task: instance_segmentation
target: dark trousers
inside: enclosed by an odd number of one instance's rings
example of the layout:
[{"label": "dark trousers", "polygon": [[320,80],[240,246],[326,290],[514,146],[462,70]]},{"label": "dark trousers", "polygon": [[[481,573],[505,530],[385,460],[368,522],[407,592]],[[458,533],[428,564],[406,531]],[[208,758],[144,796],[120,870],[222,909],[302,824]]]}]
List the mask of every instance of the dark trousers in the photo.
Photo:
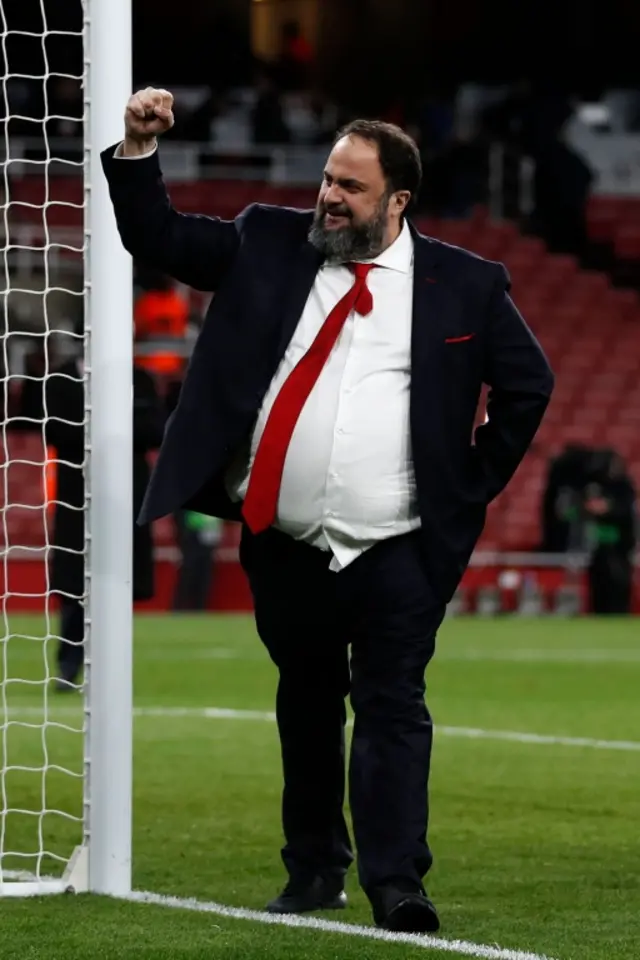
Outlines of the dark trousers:
[{"label": "dark trousers", "polygon": [[83,666],[84,654],[84,608],[78,600],[64,597],[60,601],[60,640],[58,648],[58,665],[61,678],[71,681],[76,680]]},{"label": "dark trousers", "polygon": [[436,634],[446,607],[434,597],[425,574],[418,533],[382,541],[337,573],[329,570],[330,555],[272,530],[255,537],[244,529],[240,555],[252,589],[258,633],[280,672],[276,705],[284,774],[283,819],[285,842],[282,858],[290,875],[344,874],[353,858],[343,807],[345,788],[345,698],[349,693],[355,717],[349,772],[350,797],[360,881],[366,892],[397,877],[421,883],[433,860],[427,842],[428,784],[432,739],[432,723],[424,701],[426,667],[433,654]]}]

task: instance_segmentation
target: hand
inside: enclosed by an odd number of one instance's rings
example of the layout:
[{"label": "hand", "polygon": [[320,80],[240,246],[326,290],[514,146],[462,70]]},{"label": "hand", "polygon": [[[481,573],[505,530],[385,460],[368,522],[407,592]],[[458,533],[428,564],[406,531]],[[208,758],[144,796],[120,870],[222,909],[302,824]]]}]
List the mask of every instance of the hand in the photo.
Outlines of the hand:
[{"label": "hand", "polygon": [[129,156],[143,154],[150,151],[155,145],[156,137],[164,133],[173,127],[175,121],[173,111],[174,96],[166,90],[148,87],[132,95],[127,104],[125,114],[125,130],[124,155]]}]

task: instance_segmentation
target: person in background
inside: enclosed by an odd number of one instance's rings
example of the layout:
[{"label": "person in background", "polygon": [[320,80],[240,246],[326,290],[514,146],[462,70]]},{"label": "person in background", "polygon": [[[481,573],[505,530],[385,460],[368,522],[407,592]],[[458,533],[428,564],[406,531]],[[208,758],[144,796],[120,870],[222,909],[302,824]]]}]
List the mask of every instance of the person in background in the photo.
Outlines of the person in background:
[{"label": "person in background", "polygon": [[150,476],[149,454],[161,446],[165,423],[165,417],[156,382],[149,372],[134,361],[133,376],[133,515],[134,521],[133,544],[133,601],[137,602],[151,599],[155,592],[153,545],[151,526],[142,527],[134,522],[144,499]]},{"label": "person in background", "polygon": [[592,612],[596,614],[624,615],[631,613],[631,605],[633,570],[633,554],[636,544],[636,496],[634,486],[627,473],[623,459],[613,450],[596,451],[592,465],[592,478],[584,490],[583,508],[588,542],[591,549],[589,580]]},{"label": "person in background", "polygon": [[[74,358],[53,371],[45,385],[46,414],[45,435],[47,445],[55,456],[55,498],[50,573],[50,590],[58,595],[60,606],[60,640],[57,651],[58,671],[56,689],[63,693],[73,690],[78,682],[84,661],[85,527],[85,430],[84,366],[82,358]],[[139,511],[149,479],[148,452],[161,444],[164,419],[153,379],[146,370],[134,366],[133,377],[133,516]],[[133,601],[150,599],[154,592],[153,560],[151,529],[135,525],[133,535]]]},{"label": "person in background", "polygon": [[182,556],[177,578],[173,602],[173,611],[206,611],[211,589],[215,548],[220,542],[223,524],[221,520],[193,510],[181,510],[175,515],[178,543]]},{"label": "person in background", "polygon": [[262,65],[258,73],[256,83],[256,100],[251,112],[251,124],[252,140],[254,144],[284,144],[291,142],[292,136],[286,120],[282,96],[273,76],[273,70],[267,65]]},{"label": "person in background", "polygon": [[182,375],[186,340],[190,314],[188,301],[179,292],[170,277],[160,271],[141,270],[139,278],[144,291],[137,298],[134,308],[134,322],[136,345],[136,364],[139,369],[144,369],[157,378],[167,379]]},{"label": "person in background", "polygon": [[552,459],[549,464],[546,484],[542,501],[542,538],[541,551],[549,553],[563,553],[571,549],[582,549],[583,543],[581,522],[583,493],[588,477],[588,470],[593,451],[581,444],[567,444],[558,456]]},{"label": "person in background", "polygon": [[574,110],[571,98],[544,81],[534,83],[528,79],[521,79],[511,85],[505,98],[483,111],[483,128],[489,138],[499,141],[507,148],[503,160],[503,191],[509,195],[504,198],[507,216],[519,214],[519,171],[521,158],[526,155],[534,161],[533,189],[534,205],[527,223],[527,229],[542,238],[552,252],[574,254],[587,266],[590,252],[586,223],[587,203],[594,178],[594,172],[583,156],[569,143],[565,134]]},{"label": "person in background", "polygon": [[299,22],[295,20],[288,20],[282,26],[280,51],[276,62],[277,82],[282,89],[289,91],[300,91],[308,88],[311,82],[314,63],[313,49],[304,36]]},{"label": "person in background", "polygon": [[84,482],[85,436],[84,364],[82,358],[75,358],[54,369],[44,384],[45,437],[47,448],[49,477],[54,498],[52,548],[50,552],[50,590],[58,596],[60,617],[56,688],[63,692],[72,690],[77,682],[83,663],[85,573],[84,568],[85,526],[85,486]]},{"label": "person in background", "polygon": [[[223,527],[221,520],[196,511],[182,509],[175,511],[173,517],[176,529],[176,541],[181,554],[181,560],[178,570],[173,600],[173,611],[201,611],[206,609],[211,588],[214,565],[215,549],[221,539]],[[166,383],[164,401],[168,420],[177,406],[181,389],[181,380],[174,379]]]}]

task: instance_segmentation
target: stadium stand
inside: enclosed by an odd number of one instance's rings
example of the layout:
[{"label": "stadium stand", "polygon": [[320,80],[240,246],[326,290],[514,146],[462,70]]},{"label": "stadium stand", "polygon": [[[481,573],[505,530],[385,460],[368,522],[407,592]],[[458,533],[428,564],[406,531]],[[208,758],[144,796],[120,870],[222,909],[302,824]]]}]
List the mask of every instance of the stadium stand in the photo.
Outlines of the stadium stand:
[{"label": "stadium stand", "polygon": [[[417,226],[425,233],[505,264],[511,273],[513,298],[544,346],[557,376],[557,387],[547,416],[528,456],[505,493],[491,506],[480,548],[516,551],[536,550],[540,543],[540,500],[549,459],[570,441],[597,443],[606,423],[608,444],[615,447],[625,459],[636,484],[640,485],[640,298],[635,290],[615,288],[606,273],[581,269],[574,257],[549,253],[540,239],[521,234],[513,223],[492,221],[482,207],[468,220],[417,219]],[[32,464],[43,461],[38,434],[13,433],[6,452],[12,461],[9,483],[11,509],[7,513],[7,528],[13,542],[35,547],[43,543],[42,491],[43,471]],[[177,209],[231,218],[250,202],[260,202],[309,207],[315,204],[315,190],[236,181],[203,181],[196,183],[172,183],[169,190]],[[591,235],[614,243],[640,260],[640,207],[627,199],[593,198],[588,212]],[[65,229],[79,226],[81,183],[56,177],[46,219]],[[19,213],[21,225],[41,223],[42,211],[28,205],[42,203],[38,184],[27,178],[16,184],[13,196],[22,202]],[[156,543],[160,546],[173,544],[174,530],[170,519],[157,524]]]}]

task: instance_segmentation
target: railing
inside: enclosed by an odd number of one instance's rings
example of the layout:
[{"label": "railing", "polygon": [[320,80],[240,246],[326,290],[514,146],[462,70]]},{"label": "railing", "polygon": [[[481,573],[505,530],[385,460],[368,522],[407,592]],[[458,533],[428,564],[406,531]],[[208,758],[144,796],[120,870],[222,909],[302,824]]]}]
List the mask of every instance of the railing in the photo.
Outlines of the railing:
[{"label": "railing", "polygon": [[[296,144],[278,145],[228,144],[212,142],[190,142],[167,139],[162,142],[162,168],[166,180],[231,179],[263,181],[267,183],[305,186],[318,184],[328,149],[326,145],[319,146]],[[52,138],[46,143],[42,138],[12,137],[10,143],[9,166],[10,176],[42,175],[46,167],[48,176],[80,177],[82,173],[82,143],[69,138]],[[0,167],[7,162],[6,147],[0,144]]]},{"label": "railing", "polygon": [[[205,179],[231,179],[266,182],[274,185],[315,186],[319,181],[328,149],[327,145],[279,144],[256,145],[248,143],[230,144],[211,142],[194,142],[165,139],[162,144],[162,168],[166,181],[193,181]],[[529,214],[533,208],[533,182],[535,167],[532,159],[499,142],[491,144],[489,155],[489,201],[492,214],[496,219]],[[51,138],[47,146],[42,138],[12,137],[10,145],[9,168],[10,176],[21,177],[43,175],[46,166],[48,176],[81,177],[82,143],[68,138]],[[0,167],[7,162],[6,147],[0,143]]]}]

